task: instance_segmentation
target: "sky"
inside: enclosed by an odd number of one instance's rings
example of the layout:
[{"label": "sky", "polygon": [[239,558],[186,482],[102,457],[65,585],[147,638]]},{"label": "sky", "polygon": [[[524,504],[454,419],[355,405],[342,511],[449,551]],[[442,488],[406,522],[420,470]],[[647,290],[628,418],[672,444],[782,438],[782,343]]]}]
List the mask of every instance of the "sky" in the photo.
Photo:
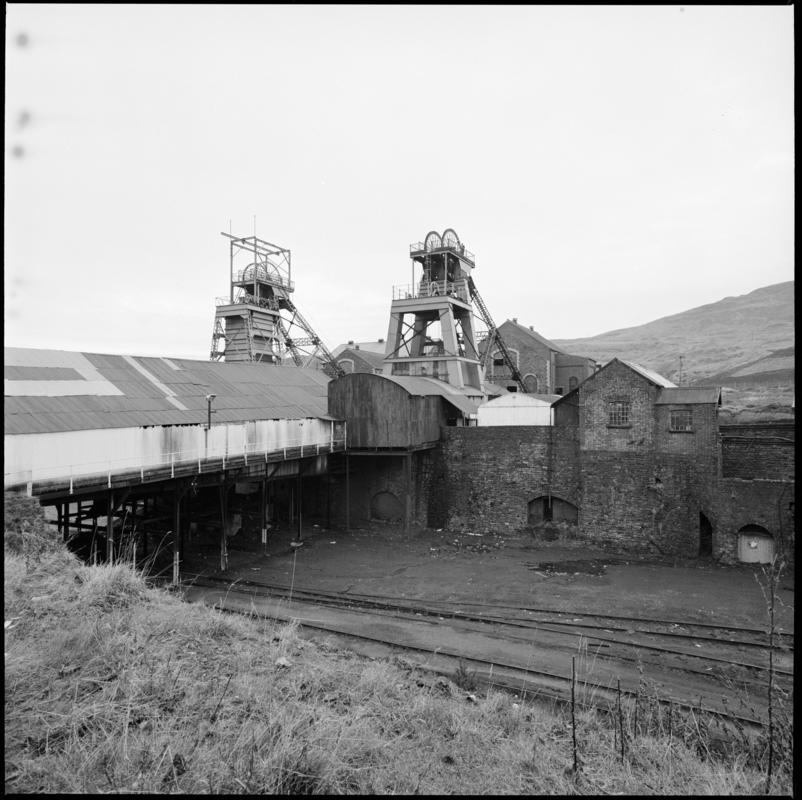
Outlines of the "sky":
[{"label": "sky", "polygon": [[216,298],[229,292],[229,244],[221,232],[258,237],[291,250],[295,303],[327,346],[387,338],[392,287],[410,282],[409,244],[451,226],[476,258],[475,283],[497,324],[514,317],[550,339],[580,338],[632,326],[794,278],[793,6],[619,6],[50,5],[6,4],[6,100],[4,329],[6,346],[209,359]]}]

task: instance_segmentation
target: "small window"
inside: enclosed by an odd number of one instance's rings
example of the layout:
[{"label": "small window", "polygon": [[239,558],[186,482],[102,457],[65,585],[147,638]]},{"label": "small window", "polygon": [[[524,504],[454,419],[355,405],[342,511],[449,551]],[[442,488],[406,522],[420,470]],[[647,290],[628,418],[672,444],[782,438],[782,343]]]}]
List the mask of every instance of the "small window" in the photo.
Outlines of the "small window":
[{"label": "small window", "polygon": [[563,387],[556,387],[554,391],[554,393],[558,395],[562,395],[564,394]]},{"label": "small window", "polygon": [[684,409],[682,410],[673,410],[669,412],[669,430],[672,432],[693,432],[692,417],[692,413],[690,409]]},{"label": "small window", "polygon": [[505,365],[504,359],[502,358],[494,358],[493,361],[493,365],[496,367],[501,367]]},{"label": "small window", "polygon": [[574,390],[578,385],[578,380],[579,379],[574,376],[569,377],[568,389],[569,387],[569,392]]},{"label": "small window", "polygon": [[608,426],[617,427],[630,426],[631,401],[612,401],[608,403]]}]

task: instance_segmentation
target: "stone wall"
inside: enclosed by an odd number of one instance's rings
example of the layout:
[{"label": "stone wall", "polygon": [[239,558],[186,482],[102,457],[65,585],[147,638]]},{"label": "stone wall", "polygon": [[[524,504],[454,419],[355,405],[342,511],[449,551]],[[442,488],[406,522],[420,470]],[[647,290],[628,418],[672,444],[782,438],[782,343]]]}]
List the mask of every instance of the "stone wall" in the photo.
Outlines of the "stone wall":
[{"label": "stone wall", "polygon": [[443,492],[438,491],[438,502],[446,504],[445,523],[451,529],[479,532],[494,532],[517,531],[527,526],[529,502],[550,493],[576,505],[579,485],[576,430],[555,428],[551,426],[496,426],[491,428],[444,428],[443,433],[440,472]]},{"label": "stone wall", "polygon": [[723,478],[718,483],[714,499],[716,520],[714,532],[714,555],[724,563],[737,563],[738,532],[746,525],[758,525],[766,529],[774,538],[776,551],[790,563],[794,562],[795,533],[794,528],[794,482],[766,480],[747,480],[735,478]]}]

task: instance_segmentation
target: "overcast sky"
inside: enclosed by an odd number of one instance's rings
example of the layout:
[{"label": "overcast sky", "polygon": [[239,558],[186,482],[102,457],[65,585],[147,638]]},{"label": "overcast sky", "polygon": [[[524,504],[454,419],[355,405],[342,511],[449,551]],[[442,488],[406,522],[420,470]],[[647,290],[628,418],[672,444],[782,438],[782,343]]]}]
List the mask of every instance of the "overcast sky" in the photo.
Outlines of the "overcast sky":
[{"label": "overcast sky", "polygon": [[296,304],[328,346],[386,337],[393,285],[410,282],[409,244],[451,226],[476,256],[475,282],[497,323],[514,316],[549,338],[576,338],[637,324],[793,278],[793,7],[279,6],[11,5],[6,6],[5,344],[14,346],[208,359],[216,297],[228,294],[229,244],[220,231],[257,235],[291,250]]}]

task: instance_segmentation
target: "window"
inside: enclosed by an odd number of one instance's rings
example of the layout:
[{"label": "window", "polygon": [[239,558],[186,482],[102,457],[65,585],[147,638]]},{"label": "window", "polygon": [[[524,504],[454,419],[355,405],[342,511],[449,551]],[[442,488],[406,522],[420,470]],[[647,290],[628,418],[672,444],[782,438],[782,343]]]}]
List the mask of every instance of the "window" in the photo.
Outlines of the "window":
[{"label": "window", "polygon": [[578,385],[578,380],[579,379],[574,376],[569,377],[568,389],[569,387],[569,392],[574,390]]},{"label": "window", "polygon": [[506,364],[503,358],[493,358],[493,365],[496,367],[502,367]]},{"label": "window", "polygon": [[690,409],[683,409],[681,410],[671,410],[669,413],[669,431],[674,432],[693,432],[692,417],[692,413]]},{"label": "window", "polygon": [[608,426],[617,427],[628,427],[630,423],[631,401],[616,400],[608,403]]}]

